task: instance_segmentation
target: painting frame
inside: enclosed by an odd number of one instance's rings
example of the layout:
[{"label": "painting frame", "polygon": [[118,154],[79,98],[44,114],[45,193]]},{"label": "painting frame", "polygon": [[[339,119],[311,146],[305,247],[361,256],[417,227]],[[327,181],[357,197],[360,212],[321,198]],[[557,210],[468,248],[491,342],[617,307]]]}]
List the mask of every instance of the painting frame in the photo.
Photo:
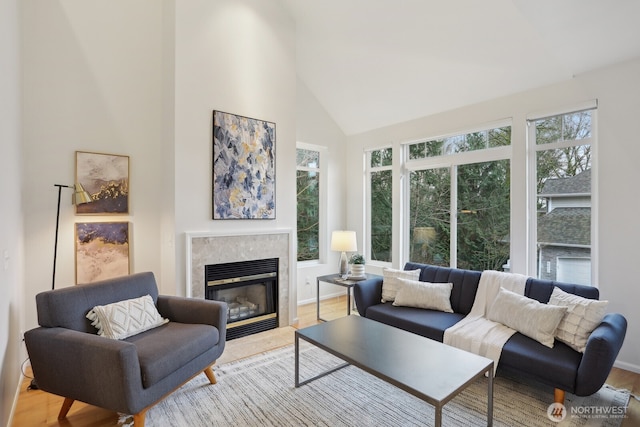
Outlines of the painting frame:
[{"label": "painting frame", "polygon": [[212,220],[245,219],[276,219],[276,123],[216,110],[214,110],[212,128],[213,161],[212,174]]},{"label": "painting frame", "polygon": [[93,202],[76,205],[76,215],[129,215],[129,207],[130,161],[129,156],[124,155],[100,153],[84,151],[76,151],[76,173],[75,184],[78,189],[88,191]]},{"label": "painting frame", "polygon": [[115,222],[75,222],[75,278],[76,284],[85,284],[121,276],[129,275],[131,271],[131,246],[130,242],[131,230],[131,223],[127,221]]}]

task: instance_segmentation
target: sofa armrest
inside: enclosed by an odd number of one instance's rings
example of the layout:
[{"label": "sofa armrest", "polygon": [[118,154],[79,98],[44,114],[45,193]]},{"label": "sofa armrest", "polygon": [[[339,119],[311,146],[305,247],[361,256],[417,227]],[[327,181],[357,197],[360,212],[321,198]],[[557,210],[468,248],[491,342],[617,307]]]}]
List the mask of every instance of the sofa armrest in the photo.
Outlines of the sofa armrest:
[{"label": "sofa armrest", "polygon": [[227,315],[227,304],[220,301],[191,298],[175,296],[159,295],[157,301],[157,305],[159,313],[170,320],[178,323],[201,324],[212,325],[218,329],[222,337],[226,335]]},{"label": "sofa armrest", "polygon": [[604,318],[602,322],[591,334],[587,342],[586,348],[577,372],[575,394],[581,396],[591,395],[600,389],[605,382],[611,370],[624,341],[627,327],[627,321],[623,315],[616,313],[609,313]]},{"label": "sofa armrest", "polygon": [[137,351],[134,344],[120,340],[115,340],[88,333],[62,328],[50,328],[40,327],[26,332],[24,337],[34,376],[39,388],[48,392],[97,405],[122,411],[128,411],[128,402],[134,401],[142,388],[142,382]]},{"label": "sofa armrest", "polygon": [[366,317],[366,312],[369,307],[381,303],[382,295],[382,289],[383,277],[377,277],[356,282],[354,286],[354,298],[358,312],[362,317]]}]

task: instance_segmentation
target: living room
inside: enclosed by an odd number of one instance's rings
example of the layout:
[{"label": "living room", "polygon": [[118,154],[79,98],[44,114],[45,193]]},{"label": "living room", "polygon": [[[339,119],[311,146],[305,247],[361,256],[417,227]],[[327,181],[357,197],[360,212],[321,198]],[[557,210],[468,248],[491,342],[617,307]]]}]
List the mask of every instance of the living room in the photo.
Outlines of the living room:
[{"label": "living room", "polygon": [[[630,326],[616,366],[636,373],[640,372],[640,339],[635,329],[640,323],[635,304],[639,292],[634,288],[636,244],[640,237],[635,216],[640,204],[633,196],[634,160],[640,152],[635,135],[635,118],[640,110],[640,51],[615,61],[604,58],[596,69],[569,70],[564,79],[455,106],[444,105],[430,113],[393,119],[376,118],[380,126],[353,125],[355,130],[344,130],[300,75],[298,36],[305,33],[286,6],[276,1],[159,1],[91,3],[84,1],[41,2],[9,0],[0,5],[3,72],[0,78],[3,140],[0,174],[4,196],[0,237],[3,260],[0,312],[2,316],[2,395],[0,423],[8,420],[26,354],[20,333],[37,326],[34,295],[50,288],[57,191],[53,184],[73,184],[76,151],[119,154],[130,157],[131,205],[128,217],[132,232],[131,272],[154,271],[162,294],[183,295],[187,294],[186,233],[200,233],[245,235],[274,232],[294,233],[296,226],[296,196],[294,175],[297,141],[327,147],[327,217],[324,238],[328,240],[332,229],[357,229],[360,246],[366,229],[361,168],[363,151],[391,146],[397,151],[404,142],[458,132],[509,118],[512,127],[511,270],[527,274],[527,117],[546,112],[565,112],[597,99],[597,174],[593,183],[597,193],[594,280],[612,312],[624,313]],[[211,204],[212,110],[220,110],[276,123],[276,215],[274,220],[212,221]],[[67,191],[61,205],[56,287],[75,285],[74,223],[82,219],[76,216]],[[306,278],[335,272],[339,255],[326,250],[326,263],[292,269],[289,286],[290,297],[288,323],[295,321],[296,302],[313,299],[313,287],[306,284]],[[400,268],[400,236],[395,237],[394,267]],[[443,90],[455,93],[464,89],[442,83]],[[380,274],[381,267],[371,263],[366,271]],[[628,34],[629,43],[640,38]]]}]

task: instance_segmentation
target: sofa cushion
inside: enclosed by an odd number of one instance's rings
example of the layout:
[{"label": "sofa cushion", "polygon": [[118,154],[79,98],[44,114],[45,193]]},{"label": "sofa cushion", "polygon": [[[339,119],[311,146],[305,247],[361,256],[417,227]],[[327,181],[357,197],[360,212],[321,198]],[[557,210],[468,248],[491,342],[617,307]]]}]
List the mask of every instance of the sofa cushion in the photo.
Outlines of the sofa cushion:
[{"label": "sofa cushion", "polygon": [[546,347],[535,340],[516,332],[503,347],[498,367],[498,371],[504,369],[531,377],[557,388],[570,391],[575,389],[577,372],[583,355],[575,351],[568,346],[560,342],[556,342],[553,348]]},{"label": "sofa cushion", "polygon": [[490,320],[501,323],[527,336],[536,340],[547,347],[553,347],[557,327],[567,310],[567,307],[563,307],[544,304],[537,301],[501,288],[488,310],[487,317]]},{"label": "sofa cushion", "polygon": [[429,309],[452,313],[453,312],[450,301],[451,290],[453,285],[450,283],[433,283],[410,280],[399,278],[400,287],[396,295],[393,305]]},{"label": "sofa cushion", "polygon": [[407,271],[388,268],[383,268],[382,298],[381,302],[390,302],[394,301],[398,290],[400,288],[401,284],[398,279],[402,278],[412,280],[418,280],[420,276],[421,270],[419,269],[411,270]]},{"label": "sofa cushion", "polygon": [[428,338],[442,342],[443,340],[444,331],[465,317],[464,315],[456,313],[448,313],[426,309],[407,307],[400,307],[394,306],[390,303],[384,303],[367,308],[366,317]]},{"label": "sofa cushion", "polygon": [[170,321],[161,317],[150,294],[137,298],[129,299],[105,305],[98,305],[94,307],[87,313],[86,317],[92,321],[92,326],[96,327],[98,335],[112,339],[123,339],[159,326]]},{"label": "sofa cushion", "polygon": [[587,341],[591,333],[602,321],[606,313],[608,301],[602,301],[584,298],[579,296],[567,293],[556,287],[552,293],[549,303],[551,305],[563,306],[567,307],[567,311],[559,325],[556,332],[556,338],[568,345],[575,350],[581,352],[585,351]]},{"label": "sofa cushion", "polygon": [[217,345],[219,340],[219,334],[217,328],[209,325],[199,324],[187,324],[175,322],[171,322],[162,326],[131,337],[125,340],[136,345],[140,365],[143,387],[147,388],[157,383],[208,350]]}]

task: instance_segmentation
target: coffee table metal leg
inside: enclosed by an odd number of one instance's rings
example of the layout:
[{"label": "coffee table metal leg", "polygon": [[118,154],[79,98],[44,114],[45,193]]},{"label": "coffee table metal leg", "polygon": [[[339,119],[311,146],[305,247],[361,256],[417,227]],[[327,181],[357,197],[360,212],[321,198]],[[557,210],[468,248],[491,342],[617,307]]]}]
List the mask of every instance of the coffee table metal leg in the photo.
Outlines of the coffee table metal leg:
[{"label": "coffee table metal leg", "polygon": [[299,387],[299,337],[297,331],[295,334],[295,388]]},{"label": "coffee table metal leg", "polygon": [[488,373],[488,398],[487,421],[487,426],[492,427],[493,423],[493,393],[494,371],[494,364],[492,363]]},{"label": "coffee table metal leg", "polygon": [[442,419],[442,406],[435,406],[435,427],[441,427]]},{"label": "coffee table metal leg", "polygon": [[299,368],[299,335],[296,330],[294,344],[295,354],[294,358],[295,358],[294,368],[295,374],[295,386],[296,388],[306,384],[317,379],[325,376],[350,365],[349,363],[345,362],[336,366],[313,377],[300,381]]}]

